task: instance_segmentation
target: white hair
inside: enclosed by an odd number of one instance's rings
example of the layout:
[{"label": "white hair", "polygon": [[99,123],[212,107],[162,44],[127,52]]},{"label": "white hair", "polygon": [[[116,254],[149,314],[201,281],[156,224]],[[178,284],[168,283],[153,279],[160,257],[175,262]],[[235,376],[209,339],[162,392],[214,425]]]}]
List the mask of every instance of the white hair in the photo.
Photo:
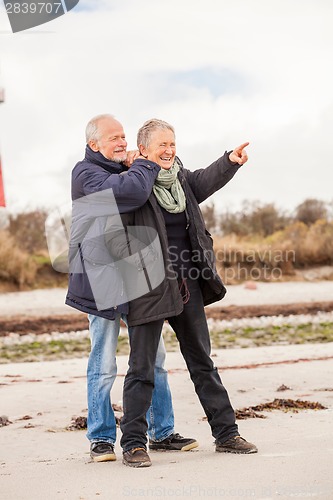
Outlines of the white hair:
[{"label": "white hair", "polygon": [[153,118],[153,119],[147,120],[139,130],[137,136],[137,145],[139,148],[140,144],[147,148],[150,142],[152,133],[158,129],[164,129],[171,130],[175,136],[175,131],[173,126],[166,122],[162,120]]},{"label": "white hair", "polygon": [[110,114],[101,114],[92,118],[88,123],[86,127],[85,133],[86,137],[86,141],[87,145],[90,141],[98,141],[100,137],[99,136],[99,132],[98,125],[99,121],[103,120],[104,119],[111,119],[115,120],[114,116]]}]

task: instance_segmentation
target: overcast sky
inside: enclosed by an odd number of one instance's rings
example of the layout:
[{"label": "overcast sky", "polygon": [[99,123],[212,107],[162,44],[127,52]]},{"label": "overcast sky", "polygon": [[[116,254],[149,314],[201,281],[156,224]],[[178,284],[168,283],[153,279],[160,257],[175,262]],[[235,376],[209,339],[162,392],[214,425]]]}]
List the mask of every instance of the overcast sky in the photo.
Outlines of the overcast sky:
[{"label": "overcast sky", "polygon": [[51,207],[69,201],[71,168],[83,157],[85,146],[84,130],[87,122],[94,115],[105,112],[113,113],[124,125],[130,149],[135,148],[137,130],[146,119],[155,117],[170,121],[176,128],[177,153],[186,167],[192,170],[207,166],[227,150],[249,140],[248,162],[227,186],[211,198],[218,210],[237,210],[244,199],[275,203],[278,207],[291,209],[310,196],[331,202],[333,181],[332,148],[333,117],[332,30],[333,0],[100,0],[80,0],[79,5],[66,15],[37,28],[12,35],[2,1],[0,7],[0,81],[5,90],[6,102],[0,106],[0,143],[7,204],[10,211],[39,207]]}]

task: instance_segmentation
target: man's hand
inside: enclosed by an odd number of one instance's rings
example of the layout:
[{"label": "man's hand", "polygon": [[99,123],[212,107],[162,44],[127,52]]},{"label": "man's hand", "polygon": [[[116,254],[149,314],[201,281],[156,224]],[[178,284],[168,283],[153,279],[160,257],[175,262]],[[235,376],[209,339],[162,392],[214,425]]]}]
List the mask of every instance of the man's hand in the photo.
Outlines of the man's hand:
[{"label": "man's hand", "polygon": [[127,165],[128,169],[133,163],[140,155],[140,153],[138,150],[134,150],[132,151],[128,151],[127,153],[127,157],[125,161],[123,162],[126,167]]},{"label": "man's hand", "polygon": [[249,141],[236,148],[230,153],[229,158],[231,162],[238,163],[239,165],[243,165],[248,159],[247,153],[246,152],[244,148],[249,145]]}]

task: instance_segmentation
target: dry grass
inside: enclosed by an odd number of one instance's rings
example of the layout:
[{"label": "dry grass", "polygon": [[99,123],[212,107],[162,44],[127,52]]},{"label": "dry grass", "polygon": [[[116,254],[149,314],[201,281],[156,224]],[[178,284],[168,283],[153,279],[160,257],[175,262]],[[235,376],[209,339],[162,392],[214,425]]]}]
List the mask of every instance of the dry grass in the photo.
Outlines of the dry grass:
[{"label": "dry grass", "polygon": [[29,254],[19,249],[16,244],[15,239],[6,231],[0,231],[0,280],[5,282],[14,283],[16,286],[21,287],[25,285],[33,285],[36,275],[37,265]]},{"label": "dry grass", "polygon": [[214,237],[214,247],[217,259],[217,267],[220,274],[227,284],[231,284],[249,280],[277,281],[291,277],[295,274],[296,269],[303,269],[316,266],[333,266],[333,223],[325,220],[319,220],[309,226],[301,222],[295,222],[284,229],[276,232],[265,238],[259,236],[241,237],[233,234],[223,237]]},{"label": "dry grass", "polygon": [[[226,284],[233,284],[245,281],[279,281],[289,279],[296,279],[296,271],[318,266],[333,266],[333,222],[321,219],[311,224],[306,224],[295,220],[284,228],[265,237],[258,233],[245,236],[230,234],[223,237],[214,235],[214,247],[216,255],[218,272]],[[45,245],[43,227],[44,215],[37,212],[25,217],[17,218],[11,222],[11,232],[5,230],[0,232],[0,291],[9,291],[39,287],[67,286],[67,275],[54,271],[51,265]]]}]

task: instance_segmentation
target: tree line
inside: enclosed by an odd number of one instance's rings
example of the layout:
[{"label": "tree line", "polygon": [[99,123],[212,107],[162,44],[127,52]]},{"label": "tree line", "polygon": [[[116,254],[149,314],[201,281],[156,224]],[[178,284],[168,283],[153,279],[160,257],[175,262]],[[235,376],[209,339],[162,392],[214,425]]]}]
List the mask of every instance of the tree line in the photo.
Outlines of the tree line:
[{"label": "tree line", "polygon": [[211,233],[226,236],[232,234],[242,237],[258,235],[264,238],[277,232],[285,229],[295,223],[299,222],[304,224],[308,227],[320,220],[324,220],[331,223],[333,219],[333,202],[328,203],[318,199],[310,198],[304,201],[300,204],[291,212],[277,208],[275,204],[271,203],[264,204],[258,201],[244,201],[240,210],[233,212],[227,210],[218,214],[214,204],[209,204],[203,207],[202,210],[207,228]]}]

